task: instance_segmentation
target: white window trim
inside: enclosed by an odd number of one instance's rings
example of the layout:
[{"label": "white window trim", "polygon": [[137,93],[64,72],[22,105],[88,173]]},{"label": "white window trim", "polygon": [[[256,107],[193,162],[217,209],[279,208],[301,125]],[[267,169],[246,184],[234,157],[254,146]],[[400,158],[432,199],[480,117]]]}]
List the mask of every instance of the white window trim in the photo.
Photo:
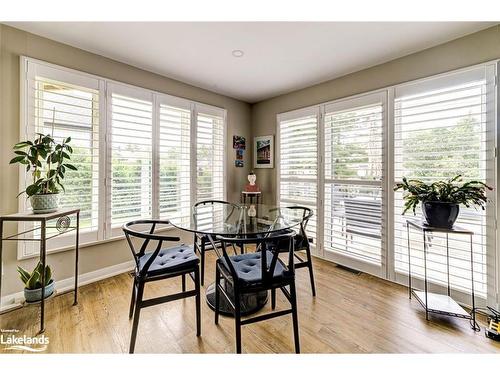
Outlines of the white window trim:
[{"label": "white window trim", "polygon": [[[498,160],[498,153],[500,129],[500,85],[498,84],[500,71],[500,59],[495,59],[486,62],[450,71],[373,90],[358,94],[304,107],[286,112],[278,113],[276,117],[276,132],[277,136],[276,149],[277,164],[276,179],[276,199],[278,203],[280,198],[279,147],[279,135],[280,121],[284,119],[292,119],[308,112],[315,111],[320,112],[318,136],[324,137],[324,109],[328,106],[337,104],[346,100],[355,100],[371,94],[385,93],[387,97],[385,114],[386,120],[386,144],[387,148],[384,162],[386,162],[386,176],[384,183],[387,190],[387,207],[385,215],[387,219],[386,238],[386,264],[385,279],[406,286],[407,278],[403,279],[397,277],[394,265],[394,193],[392,189],[392,183],[394,179],[394,101],[396,89],[410,91],[413,85],[420,85],[427,82],[432,89],[432,82],[442,77],[446,79],[455,75],[462,76],[478,68],[492,67],[495,71],[495,81],[496,93],[494,114],[495,118],[495,182],[494,186],[496,190],[495,200],[495,245],[494,264],[490,266],[495,268],[492,276],[495,280],[492,291],[488,291],[487,301],[478,301],[482,303],[496,304],[496,309],[500,308],[500,243],[497,223],[500,216],[500,187],[498,183],[500,179],[500,164]],[[318,242],[320,249],[313,253],[317,256],[326,260],[323,246],[323,192],[320,198],[318,194],[318,221]],[[321,164],[317,167],[321,170],[324,169],[322,154],[318,154],[318,159]],[[463,300],[467,305],[471,297],[465,296],[458,296],[458,301]],[[319,183],[324,183],[324,171],[318,174]],[[321,146],[323,138],[318,142],[318,153]],[[322,190],[318,186],[318,193]],[[478,298],[476,295],[476,307]]]},{"label": "white window trim", "polygon": [[[32,64],[53,76],[57,76],[61,82],[67,80],[74,84],[94,88],[99,91],[100,124],[99,131],[99,178],[102,182],[99,186],[99,206],[97,240],[85,242],[81,240],[79,244],[82,248],[124,239],[124,234],[114,235],[108,217],[110,210],[110,150],[111,144],[109,134],[111,127],[110,103],[108,97],[114,88],[125,94],[130,93],[135,97],[144,97],[153,102],[153,130],[158,132],[158,114],[156,110],[157,103],[162,103],[191,110],[191,136],[196,140],[196,115],[199,108],[205,113],[222,117],[224,126],[223,131],[223,191],[224,199],[227,199],[227,113],[226,109],[157,91],[121,82],[24,56],[20,56],[20,139],[26,139],[28,126],[29,91],[28,84],[30,79],[28,68]],[[158,148],[158,138],[153,136],[153,199],[158,196],[157,186],[159,178],[156,163],[157,156],[155,152]],[[191,202],[196,195],[196,162],[196,158],[191,157]],[[21,242],[18,243],[17,260],[35,258],[39,254],[27,254]],[[71,250],[73,246],[63,243],[46,252],[51,254]],[[25,169],[19,166],[19,186],[22,191],[25,184]],[[21,197],[18,201],[19,212],[26,211],[26,200]],[[158,211],[153,202],[153,217],[157,217]],[[196,148],[192,147],[191,154],[196,156]],[[171,230],[173,227],[166,227],[161,230]],[[95,83],[89,85],[89,81]]]}]

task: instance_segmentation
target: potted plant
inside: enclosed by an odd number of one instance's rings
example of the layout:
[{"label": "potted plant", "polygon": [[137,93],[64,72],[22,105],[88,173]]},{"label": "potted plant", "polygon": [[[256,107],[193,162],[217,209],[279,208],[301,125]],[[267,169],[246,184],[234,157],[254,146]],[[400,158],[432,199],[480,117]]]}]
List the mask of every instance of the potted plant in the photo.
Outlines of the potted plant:
[{"label": "potted plant", "polygon": [[493,189],[481,181],[471,181],[462,183],[461,175],[458,175],[446,181],[439,181],[427,184],[420,180],[414,179],[409,180],[403,176],[403,182],[395,185],[394,191],[401,190],[408,192],[403,198],[405,202],[403,214],[412,208],[414,215],[417,204],[422,203],[422,211],[426,221],[429,226],[445,228],[451,228],[457,219],[459,212],[459,205],[462,204],[467,207],[474,206],[480,206],[484,211],[487,200],[486,191]]},{"label": "potted plant", "polygon": [[16,156],[10,161],[10,164],[20,163],[26,166],[26,173],[31,172],[32,178],[32,184],[28,186],[18,196],[25,192],[30,199],[32,208],[34,213],[47,213],[56,211],[58,207],[58,200],[59,188],[65,191],[62,182],[68,169],[76,171],[76,167],[68,162],[73,151],[72,147],[69,144],[72,138],[68,137],[61,143],[57,143],[52,136],[48,134],[37,133],[37,138],[33,141],[24,141],[16,144],[14,148]]},{"label": "potted plant", "polygon": [[[31,273],[22,268],[18,266],[17,270],[20,276],[21,281],[25,284],[24,292],[25,300],[30,303],[35,302],[41,301],[42,297],[42,277],[43,267],[41,262],[39,262],[35,268]],[[45,267],[45,277],[44,296],[47,297],[53,294],[55,282],[52,278],[52,273],[50,268],[47,264]]]}]

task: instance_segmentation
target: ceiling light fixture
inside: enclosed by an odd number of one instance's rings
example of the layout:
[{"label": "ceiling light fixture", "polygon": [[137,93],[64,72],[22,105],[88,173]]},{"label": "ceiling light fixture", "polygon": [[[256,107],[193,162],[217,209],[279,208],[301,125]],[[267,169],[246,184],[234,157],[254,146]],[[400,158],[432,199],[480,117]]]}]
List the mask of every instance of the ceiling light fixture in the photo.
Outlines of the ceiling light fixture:
[{"label": "ceiling light fixture", "polygon": [[241,50],[236,49],[238,50],[232,50],[232,55],[237,58],[239,58],[244,56],[244,52]]}]

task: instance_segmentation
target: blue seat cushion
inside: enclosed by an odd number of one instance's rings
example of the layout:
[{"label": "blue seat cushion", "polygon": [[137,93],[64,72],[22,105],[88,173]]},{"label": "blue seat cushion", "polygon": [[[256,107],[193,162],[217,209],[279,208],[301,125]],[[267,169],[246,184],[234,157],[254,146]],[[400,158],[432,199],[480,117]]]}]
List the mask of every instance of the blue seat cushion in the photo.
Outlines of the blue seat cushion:
[{"label": "blue seat cushion", "polygon": [[[192,246],[182,244],[182,245],[160,250],[157,256],[153,261],[148,270],[148,275],[154,275],[176,271],[185,268],[191,268],[199,263],[199,259],[195,254]],[[140,272],[148,260],[149,260],[153,253],[149,252],[144,254],[139,260]]]},{"label": "blue seat cushion", "polygon": [[[262,274],[261,267],[262,263],[261,256],[261,252],[254,252],[252,253],[247,253],[239,255],[230,256],[229,258],[235,270],[239,280],[246,284],[255,284],[262,281]],[[287,275],[288,271],[280,260],[278,259],[274,270],[273,277],[277,279],[281,278]],[[274,254],[270,251],[266,251],[266,261],[269,268]],[[229,274],[229,269],[225,258],[221,258],[217,261],[226,268]]]}]

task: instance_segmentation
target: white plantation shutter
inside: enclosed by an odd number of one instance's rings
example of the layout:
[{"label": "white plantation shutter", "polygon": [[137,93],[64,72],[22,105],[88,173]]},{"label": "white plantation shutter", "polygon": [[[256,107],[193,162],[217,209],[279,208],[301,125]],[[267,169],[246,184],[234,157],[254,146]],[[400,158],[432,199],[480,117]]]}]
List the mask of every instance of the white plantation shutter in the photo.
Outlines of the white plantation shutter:
[{"label": "white plantation shutter", "polygon": [[108,86],[109,116],[111,116],[111,125],[109,129],[109,136],[110,190],[109,194],[110,198],[109,222],[113,235],[121,234],[121,225],[132,220],[144,218],[151,218],[153,214],[152,190],[153,182],[152,169],[153,109],[152,96],[145,90],[136,90],[114,84]]},{"label": "white plantation shutter", "polygon": [[280,115],[278,120],[279,132],[279,206],[305,206],[313,209],[313,215],[307,226],[308,235],[316,244],[317,232],[317,202],[318,196],[317,191],[318,169],[318,115],[317,110],[308,110],[304,111],[298,111]]},{"label": "white plantation shutter", "polygon": [[191,137],[190,133],[191,125],[191,114],[189,102],[184,107],[171,105],[166,103],[159,102],[159,130],[158,134],[159,162],[159,216],[161,219],[184,218],[187,222],[189,220],[191,201],[190,196],[191,182],[190,184],[191,172],[190,156],[191,150]]},{"label": "white plantation shutter", "polygon": [[324,243],[326,256],[331,257],[337,262],[358,269],[381,275],[385,275],[385,222],[384,215],[385,211],[383,202],[384,194],[383,184],[385,175],[384,156],[384,117],[385,93],[378,93],[325,106],[324,137],[325,162],[324,193],[325,200],[324,219]]},{"label": "white plantation shutter", "polygon": [[[36,132],[49,133],[54,132],[54,138],[59,141],[70,136],[74,151],[71,161],[79,171],[68,171],[65,181],[66,193],[61,195],[60,206],[80,208],[80,243],[85,244],[122,235],[121,224],[132,220],[158,217],[164,219],[184,218],[189,221],[191,204],[203,199],[225,199],[225,157],[226,113],[223,109],[117,82],[25,57],[21,57],[21,135],[19,141],[33,139]],[[74,246],[74,235],[67,234],[48,240],[48,250],[54,250]],[[18,258],[37,256],[38,248],[34,242],[19,242]],[[20,190],[24,190],[30,179],[21,172]],[[29,210],[29,201],[20,197],[20,210]],[[50,223],[49,235],[55,234],[55,223]],[[18,230],[23,231],[33,228],[22,224]],[[39,239],[40,231],[34,231],[33,236]]]},{"label": "white plantation shutter", "polygon": [[[79,207],[81,211],[80,217],[81,237],[82,241],[96,241],[99,237],[99,172],[100,110],[99,81],[67,72],[62,73],[55,69],[42,65],[27,63],[25,67],[27,71],[25,86],[26,97],[24,98],[26,119],[26,126],[21,135],[22,140],[35,138],[37,133],[52,134],[56,142],[62,142],[65,138],[72,137],[69,145],[73,148],[70,163],[77,167],[78,171],[67,170],[66,176],[62,181],[66,192],[61,191],[59,205],[63,208],[72,208]],[[58,247],[74,244],[74,235],[68,235],[47,242],[49,250]],[[38,254],[38,246],[20,245],[21,257]],[[25,177],[24,186],[32,183],[31,175]],[[26,206],[30,202],[21,197],[22,204]],[[52,227],[47,233],[54,234],[56,230]],[[35,231],[34,236],[39,237],[39,231]],[[47,226],[54,227],[52,222]]]},{"label": "white plantation shutter", "polygon": [[196,107],[196,201],[211,199],[220,200],[224,200],[225,196],[224,166],[225,156],[224,150],[225,140],[225,111],[204,106],[198,105]]},{"label": "white plantation shutter", "polygon": [[[401,181],[403,177],[420,179],[426,182],[449,179],[460,173],[466,180],[480,180],[493,186],[495,181],[494,162],[494,69],[491,65],[482,67],[398,87],[395,91],[395,182]],[[490,199],[486,211],[461,207],[457,225],[473,230],[475,234],[473,240],[475,293],[484,299],[494,291],[488,289],[488,285],[495,285],[487,271],[494,262],[494,215],[495,205],[492,193]],[[468,295],[471,288],[469,237],[455,235],[448,238],[450,250],[450,281],[453,289]],[[433,234],[429,239],[430,246],[428,254],[428,276],[435,284],[446,285],[446,235]],[[402,274],[408,273],[407,241],[405,219],[401,214],[403,207],[402,193],[395,193],[395,270]],[[412,254],[412,274],[423,276],[423,241],[421,233],[411,232]],[[422,217],[420,206],[416,212],[418,220]],[[413,213],[407,213],[407,217],[413,217]]]}]

